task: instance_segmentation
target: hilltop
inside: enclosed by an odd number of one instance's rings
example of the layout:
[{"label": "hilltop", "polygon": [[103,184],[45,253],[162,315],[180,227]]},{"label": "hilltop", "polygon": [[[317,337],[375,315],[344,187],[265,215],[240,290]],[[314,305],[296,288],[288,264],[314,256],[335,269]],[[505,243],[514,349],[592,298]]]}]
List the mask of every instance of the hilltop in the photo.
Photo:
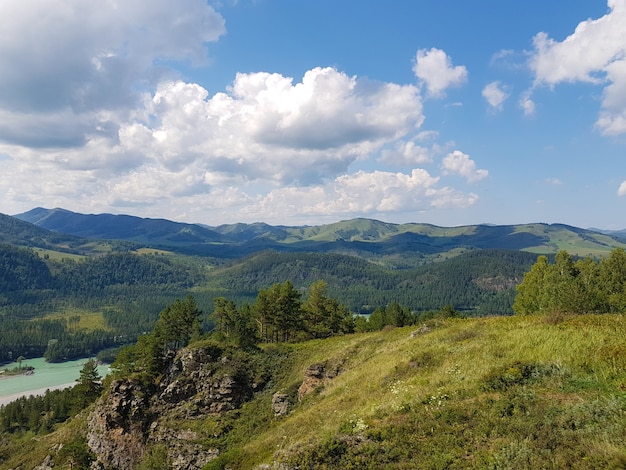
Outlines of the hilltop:
[{"label": "hilltop", "polygon": [[414,265],[434,257],[469,249],[496,249],[521,250],[536,253],[554,253],[563,249],[576,256],[596,256],[606,254],[613,248],[626,245],[619,235],[584,229],[561,224],[479,225],[444,227],[417,223],[395,224],[360,218],[317,226],[273,226],[263,223],[245,224],[241,223],[213,226],[168,221],[164,219],[152,219],[123,215],[99,214],[84,215],[61,209],[37,208],[14,217],[50,231],[93,240],[120,240],[184,253],[225,258],[236,258],[269,249],[285,252],[329,252],[350,254],[368,259],[389,260],[399,257]]},{"label": "hilltop", "polygon": [[[102,462],[117,455],[118,468],[127,468],[134,459],[144,460],[143,468],[193,468],[220,469],[373,468],[619,468],[626,456],[626,399],[623,389],[626,379],[624,356],[624,318],[620,315],[554,315],[432,320],[416,329],[401,328],[375,333],[355,334],[297,344],[268,345],[255,352],[219,347],[205,340],[181,350],[151,396],[132,382],[114,380],[98,403],[43,438],[26,435],[13,443],[4,440],[0,468],[33,468],[46,460],[60,467],[68,457],[60,450],[63,443],[87,442]],[[122,415],[115,415],[117,404],[126,406]],[[210,388],[211,380],[221,380],[220,388]],[[189,379],[206,375],[201,384]],[[123,441],[115,439],[124,426]],[[116,453],[123,444],[127,453]]]}]

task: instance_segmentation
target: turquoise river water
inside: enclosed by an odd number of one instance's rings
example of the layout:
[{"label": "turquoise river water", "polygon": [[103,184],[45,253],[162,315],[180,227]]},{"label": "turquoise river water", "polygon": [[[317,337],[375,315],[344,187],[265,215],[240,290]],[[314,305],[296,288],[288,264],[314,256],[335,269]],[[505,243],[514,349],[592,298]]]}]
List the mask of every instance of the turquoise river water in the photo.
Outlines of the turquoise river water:
[{"label": "turquoise river water", "polygon": [[[31,366],[35,368],[33,375],[23,375],[4,377],[0,374],[0,405],[10,402],[21,396],[38,395],[45,393],[47,389],[51,390],[65,388],[74,385],[79,376],[86,359],[71,361],[60,363],[49,363],[45,362],[44,358],[36,358],[22,361],[22,366]],[[103,378],[108,373],[109,369],[108,365],[102,365],[97,368],[99,373]],[[0,370],[5,369],[11,369],[17,367],[17,362],[0,367]]]}]

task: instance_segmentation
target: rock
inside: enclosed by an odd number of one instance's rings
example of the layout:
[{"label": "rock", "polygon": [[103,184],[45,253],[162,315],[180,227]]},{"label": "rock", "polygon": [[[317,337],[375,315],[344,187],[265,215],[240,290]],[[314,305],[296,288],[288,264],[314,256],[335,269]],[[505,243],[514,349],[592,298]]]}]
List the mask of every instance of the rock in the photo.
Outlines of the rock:
[{"label": "rock", "polygon": [[156,445],[166,448],[170,465],[176,470],[198,470],[217,457],[218,450],[207,445],[207,436],[202,435],[202,431],[177,428],[176,424],[182,420],[200,418],[208,414],[218,414],[238,408],[260,388],[248,375],[244,362],[230,360],[223,351],[213,346],[206,349],[183,349],[169,358],[169,364],[160,382],[147,388],[140,383],[129,380],[113,381],[108,390],[98,401],[88,417],[88,445],[97,458],[93,468],[101,468],[125,470],[134,468],[140,463],[144,453]]},{"label": "rock", "polygon": [[308,366],[304,373],[304,378],[302,383],[298,390],[298,399],[302,400],[303,397],[312,393],[318,388],[323,386],[328,379],[332,379],[339,375],[342,369],[342,364],[341,362],[333,364],[328,362],[318,363]]},{"label": "rock", "polygon": [[432,330],[426,325],[421,325],[418,329],[413,331],[410,336],[412,338],[414,338],[420,335],[430,332]]},{"label": "rock", "polygon": [[289,395],[280,392],[276,392],[272,398],[272,409],[276,417],[277,416],[283,416],[288,414],[291,404],[289,399]]},{"label": "rock", "polygon": [[41,465],[34,467],[34,469],[32,470],[51,470],[54,466],[54,462],[51,455],[47,455]]},{"label": "rock", "polygon": [[139,461],[145,450],[145,436],[150,420],[148,409],[147,391],[139,384],[131,381],[114,381],[106,395],[98,401],[94,411],[88,416],[88,445],[97,457],[97,461],[105,466],[124,470],[133,468]]}]

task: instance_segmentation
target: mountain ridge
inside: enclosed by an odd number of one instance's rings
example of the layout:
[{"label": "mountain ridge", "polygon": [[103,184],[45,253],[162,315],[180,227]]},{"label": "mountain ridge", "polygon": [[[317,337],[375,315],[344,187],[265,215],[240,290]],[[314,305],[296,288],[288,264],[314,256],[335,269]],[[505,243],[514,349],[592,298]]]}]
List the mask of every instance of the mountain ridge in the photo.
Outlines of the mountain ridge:
[{"label": "mountain ridge", "polygon": [[577,256],[596,256],[606,254],[613,248],[626,246],[622,231],[611,232],[586,229],[560,223],[535,223],[511,225],[480,224],[445,227],[416,222],[399,224],[364,218],[349,219],[323,225],[303,226],[270,225],[262,222],[227,224],[215,226],[125,215],[101,214],[82,214],[59,208],[49,209],[39,207],[12,217],[50,231],[93,240],[119,240],[191,254],[207,255],[224,258],[238,257],[269,249],[280,251],[313,251],[352,252],[366,257],[397,256],[407,252],[434,255],[457,249],[479,249],[490,248],[520,250],[544,254],[553,253],[563,249]]}]

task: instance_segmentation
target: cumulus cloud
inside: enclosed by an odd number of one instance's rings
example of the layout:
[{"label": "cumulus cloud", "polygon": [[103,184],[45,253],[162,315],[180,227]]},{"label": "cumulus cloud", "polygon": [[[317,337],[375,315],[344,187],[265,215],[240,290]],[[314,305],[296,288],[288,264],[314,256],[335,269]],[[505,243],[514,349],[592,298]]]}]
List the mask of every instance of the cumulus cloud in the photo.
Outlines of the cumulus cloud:
[{"label": "cumulus cloud", "polygon": [[479,199],[475,193],[464,193],[448,187],[439,187],[439,177],[433,177],[425,169],[414,169],[409,173],[397,173],[381,171],[366,172],[360,171],[354,174],[340,176],[326,184],[302,188],[292,187],[277,189],[259,199],[257,206],[259,210],[274,216],[285,214],[292,216],[325,216],[338,217],[359,214],[366,216],[375,216],[382,213],[419,212],[434,208],[455,207],[466,207],[473,204]]},{"label": "cumulus cloud", "polygon": [[417,144],[416,142],[411,140],[412,141],[400,141],[395,144],[393,148],[389,149],[383,149],[381,152],[381,156],[380,161],[396,167],[412,167],[432,162],[432,149]]},{"label": "cumulus cloud", "polygon": [[[200,197],[227,187],[249,187],[254,183],[267,189],[275,185],[312,185],[337,178],[346,173],[351,163],[369,156],[386,145],[397,148],[412,165],[421,160],[419,147],[411,142],[399,143],[405,135],[419,128],[424,118],[419,90],[415,86],[363,81],[330,68],[317,68],[307,72],[300,83],[282,75],[263,73],[238,74],[227,93],[218,93],[212,96],[201,85],[179,81],[161,82],[154,92],[145,94],[142,105],[135,111],[135,119],[121,122],[115,139],[91,137],[81,148],[45,149],[0,145],[0,151],[15,156],[24,165],[36,166],[42,162],[58,171],[80,170],[91,177],[104,179],[98,188],[86,193],[96,197],[93,191],[101,191],[98,197],[117,207],[165,203],[169,197]],[[54,187],[43,187],[39,193],[54,198]],[[249,200],[247,194],[235,200]],[[418,134],[417,139],[425,138],[425,134]],[[261,189],[251,189],[253,195]]]},{"label": "cumulus cloud", "polygon": [[476,168],[476,163],[466,154],[458,150],[456,150],[444,157],[442,164],[442,169],[445,174],[457,174],[463,177],[470,183],[476,182],[488,177],[488,170]]},{"label": "cumulus cloud", "polygon": [[504,103],[509,96],[509,94],[499,81],[494,81],[485,86],[482,91],[482,95],[486,100],[490,107],[494,110],[501,111]]},{"label": "cumulus cloud", "polygon": [[[139,0],[127,0],[123,2],[99,2],[98,7],[80,0],[7,0],[0,3],[0,29],[3,33],[0,39],[0,90],[0,129],[14,126],[12,120],[32,119],[38,123],[37,131],[1,133],[3,140],[29,145],[70,146],[89,138],[90,133],[107,132],[106,126],[99,125],[107,111],[128,111],[137,103],[136,89],[158,82],[168,70],[156,66],[158,60],[189,61],[200,63],[206,60],[206,44],[219,38],[225,31],[223,18],[202,0],[154,0],[149,3]],[[67,127],[58,132],[59,114],[64,114]],[[115,119],[107,122],[109,135],[115,135]]]},{"label": "cumulus cloud", "polygon": [[442,50],[435,48],[429,50],[421,49],[417,53],[413,70],[420,82],[425,85],[429,95],[433,97],[441,97],[445,95],[445,90],[450,87],[463,85],[467,80],[467,69],[463,66],[454,66],[450,57]]},{"label": "cumulus cloud", "polygon": [[[238,73],[228,89],[212,94],[200,84],[182,80],[174,70],[178,64],[205,65],[208,61],[207,45],[225,34],[225,20],[204,0],[103,2],[96,8],[79,0],[8,0],[0,3],[0,157],[3,167],[0,189],[8,204],[26,211],[34,206],[61,207],[79,211],[139,213],[144,216],[213,223],[205,218],[208,211],[221,221],[284,220],[288,217],[352,216],[421,211],[445,207],[466,207],[475,203],[477,196],[442,184],[439,178],[418,167],[445,153],[434,143],[435,131],[420,131],[424,118],[420,86],[371,81],[327,67],[315,67],[296,79],[272,72]],[[442,50],[418,51],[415,73],[430,95],[441,97],[448,87],[462,84],[468,75],[464,67],[456,67]],[[353,163],[362,162],[364,167],[376,159],[404,172],[368,171],[353,172]],[[463,175],[474,182],[485,170],[473,170]],[[449,163],[445,172],[463,172]]]},{"label": "cumulus cloud", "polygon": [[626,30],[626,0],[608,0],[609,12],[599,19],[589,19],[578,24],[574,32],[562,41],[556,41],[543,32],[536,35],[533,40],[534,50],[530,58],[529,65],[535,76],[535,86],[545,85],[552,86],[564,82],[583,82],[605,86],[601,112],[596,124],[602,133],[609,135],[616,135],[626,132]]},{"label": "cumulus cloud", "polygon": [[626,180],[620,184],[620,185],[617,192],[618,196],[626,196]]},{"label": "cumulus cloud", "polygon": [[331,68],[316,68],[305,73],[301,82],[294,84],[292,78],[266,73],[238,74],[229,93],[219,93],[211,97],[202,86],[179,81],[162,83],[152,97],[147,97],[145,109],[148,115],[146,122],[131,124],[121,130],[125,137],[129,135],[137,142],[125,138],[120,142],[128,147],[139,146],[149,152],[158,163],[172,170],[197,164],[204,172],[238,175],[248,180],[264,179],[284,183],[312,184],[324,178],[332,178],[346,171],[348,166],[356,160],[369,154],[420,126],[423,120],[421,101],[417,87],[382,83],[363,82]]}]

